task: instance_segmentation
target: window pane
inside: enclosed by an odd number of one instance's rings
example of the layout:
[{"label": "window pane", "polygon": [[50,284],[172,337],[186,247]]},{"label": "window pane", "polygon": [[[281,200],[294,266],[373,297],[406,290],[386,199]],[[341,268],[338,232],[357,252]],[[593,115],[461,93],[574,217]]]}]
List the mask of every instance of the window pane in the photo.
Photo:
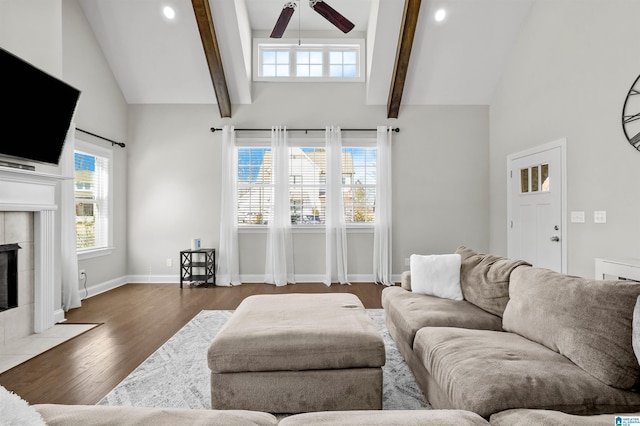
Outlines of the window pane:
[{"label": "window pane", "polygon": [[330,64],[342,64],[343,62],[343,56],[341,51],[331,51],[330,54]]},{"label": "window pane", "polygon": [[310,63],[313,64],[322,64],[323,62],[323,53],[320,51],[314,51],[310,52]]},{"label": "window pane", "polygon": [[275,52],[276,51],[268,50],[264,50],[262,53],[262,60],[263,64],[275,64],[276,57]]},{"label": "window pane", "polygon": [[297,65],[296,70],[296,75],[299,77],[309,77],[310,74],[309,67],[308,65]]},{"label": "window pane", "polygon": [[323,69],[322,65],[311,65],[310,68],[310,76],[315,77],[322,77],[323,75]]},{"label": "window pane", "polygon": [[271,152],[270,148],[238,148],[238,172],[237,215],[239,224],[267,224],[270,212],[270,204],[273,192],[273,187],[271,183]]},{"label": "window pane", "polygon": [[275,65],[264,65],[262,75],[266,77],[275,77],[276,75],[276,69]]},{"label": "window pane", "polygon": [[342,77],[342,66],[340,65],[331,65],[330,68],[330,76],[333,77]]},{"label": "window pane", "polygon": [[549,166],[548,164],[544,164],[542,165],[541,166],[541,179],[542,183],[541,187],[541,191],[547,192],[550,190],[549,173]]},{"label": "window pane", "polygon": [[344,64],[355,65],[357,62],[357,56],[356,52],[352,51],[345,51],[347,52],[343,52],[343,60]]},{"label": "window pane", "polygon": [[539,190],[539,167],[537,166],[533,166],[535,167],[531,167],[531,191],[534,192],[538,192]]},{"label": "window pane", "polygon": [[276,68],[276,75],[279,76],[289,76],[289,66],[287,65],[278,65]]},{"label": "window pane", "polygon": [[529,191],[529,168],[525,168],[520,170],[521,193],[528,193]]},{"label": "window pane", "polygon": [[360,222],[371,223],[375,221],[375,203],[376,195],[375,188],[377,176],[376,162],[377,158],[377,150],[374,148],[343,148],[342,155],[343,197],[345,208],[345,217],[346,221],[356,223]]},{"label": "window pane", "polygon": [[357,77],[357,70],[355,65],[345,65],[344,68],[344,77]]},{"label": "window pane", "polygon": [[298,51],[296,55],[296,63],[299,64],[308,64],[309,62],[309,52],[307,51]]},{"label": "window pane", "polygon": [[289,62],[289,52],[287,51],[277,51],[276,60],[278,64],[288,64]]}]

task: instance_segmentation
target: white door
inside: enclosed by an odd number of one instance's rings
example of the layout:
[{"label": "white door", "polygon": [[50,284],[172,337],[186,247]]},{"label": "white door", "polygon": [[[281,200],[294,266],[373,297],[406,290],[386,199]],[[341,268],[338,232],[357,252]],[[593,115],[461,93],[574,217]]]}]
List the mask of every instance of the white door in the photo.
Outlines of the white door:
[{"label": "white door", "polygon": [[510,258],[526,260],[534,266],[545,268],[560,272],[566,272],[566,221],[564,212],[566,187],[565,178],[565,162],[566,140],[559,141],[508,156],[508,250]]}]

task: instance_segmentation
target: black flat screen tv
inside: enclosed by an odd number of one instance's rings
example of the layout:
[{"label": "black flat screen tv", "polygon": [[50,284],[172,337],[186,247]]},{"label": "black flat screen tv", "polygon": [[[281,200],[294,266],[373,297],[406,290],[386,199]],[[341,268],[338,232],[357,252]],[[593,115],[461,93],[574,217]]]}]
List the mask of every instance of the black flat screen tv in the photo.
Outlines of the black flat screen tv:
[{"label": "black flat screen tv", "polygon": [[0,156],[6,156],[17,159],[57,165],[59,161],[69,127],[71,123],[80,93],[77,89],[41,70],[0,47],[0,103],[3,107],[0,113]]}]

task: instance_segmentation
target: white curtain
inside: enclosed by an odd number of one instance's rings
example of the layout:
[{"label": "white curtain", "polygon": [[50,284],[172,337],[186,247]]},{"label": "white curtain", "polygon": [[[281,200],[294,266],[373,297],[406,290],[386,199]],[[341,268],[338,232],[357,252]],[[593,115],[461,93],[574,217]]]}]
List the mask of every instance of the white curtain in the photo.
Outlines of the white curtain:
[{"label": "white curtain", "polygon": [[344,205],[342,187],[342,148],[341,131],[339,127],[327,126],[325,135],[326,155],[326,208],[325,212],[326,238],[326,273],[324,283],[329,286],[333,281],[342,284],[349,284],[347,277],[347,256],[346,227],[344,213]]},{"label": "white curtain", "polygon": [[220,239],[218,251],[218,260],[216,281],[217,285],[225,286],[240,285],[239,270],[239,261],[237,207],[237,152],[235,146],[235,131],[233,126],[224,125],[222,131],[221,166],[221,200],[220,223]]},{"label": "white curtain", "polygon": [[374,255],[373,259],[374,275],[375,282],[387,285],[394,285],[391,279],[392,245],[392,207],[391,170],[391,152],[392,132],[385,126],[377,126],[377,173],[376,196],[375,222],[374,233]]},{"label": "white curtain", "polygon": [[61,240],[61,281],[62,307],[65,311],[82,306],[79,292],[78,263],[76,243],[76,228],[74,178],[75,172],[75,126],[73,122],[68,131],[60,160],[60,167],[61,175],[67,178],[61,182],[60,204]]},{"label": "white curtain", "polygon": [[265,282],[281,286],[295,282],[293,267],[293,247],[291,231],[291,221],[289,197],[289,159],[286,127],[272,127],[271,137],[272,173],[272,180],[274,187],[269,218],[266,253],[265,276]]}]

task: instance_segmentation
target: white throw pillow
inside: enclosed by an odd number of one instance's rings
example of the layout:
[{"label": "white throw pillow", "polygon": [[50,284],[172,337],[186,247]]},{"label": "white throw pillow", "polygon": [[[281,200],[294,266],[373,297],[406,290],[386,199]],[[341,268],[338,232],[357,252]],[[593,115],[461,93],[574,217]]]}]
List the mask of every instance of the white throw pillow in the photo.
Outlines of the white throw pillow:
[{"label": "white throw pillow", "polygon": [[632,345],[637,359],[640,365],[640,295],[637,299],[636,304],[634,309],[632,325]]},{"label": "white throw pillow", "polygon": [[418,255],[414,254],[410,256],[411,286],[412,292],[416,293],[457,300],[463,300],[460,280],[461,258],[461,254],[429,255]]},{"label": "white throw pillow", "polygon": [[46,424],[39,412],[32,407],[24,400],[14,393],[9,391],[1,385],[0,388],[0,426],[46,426]]}]

